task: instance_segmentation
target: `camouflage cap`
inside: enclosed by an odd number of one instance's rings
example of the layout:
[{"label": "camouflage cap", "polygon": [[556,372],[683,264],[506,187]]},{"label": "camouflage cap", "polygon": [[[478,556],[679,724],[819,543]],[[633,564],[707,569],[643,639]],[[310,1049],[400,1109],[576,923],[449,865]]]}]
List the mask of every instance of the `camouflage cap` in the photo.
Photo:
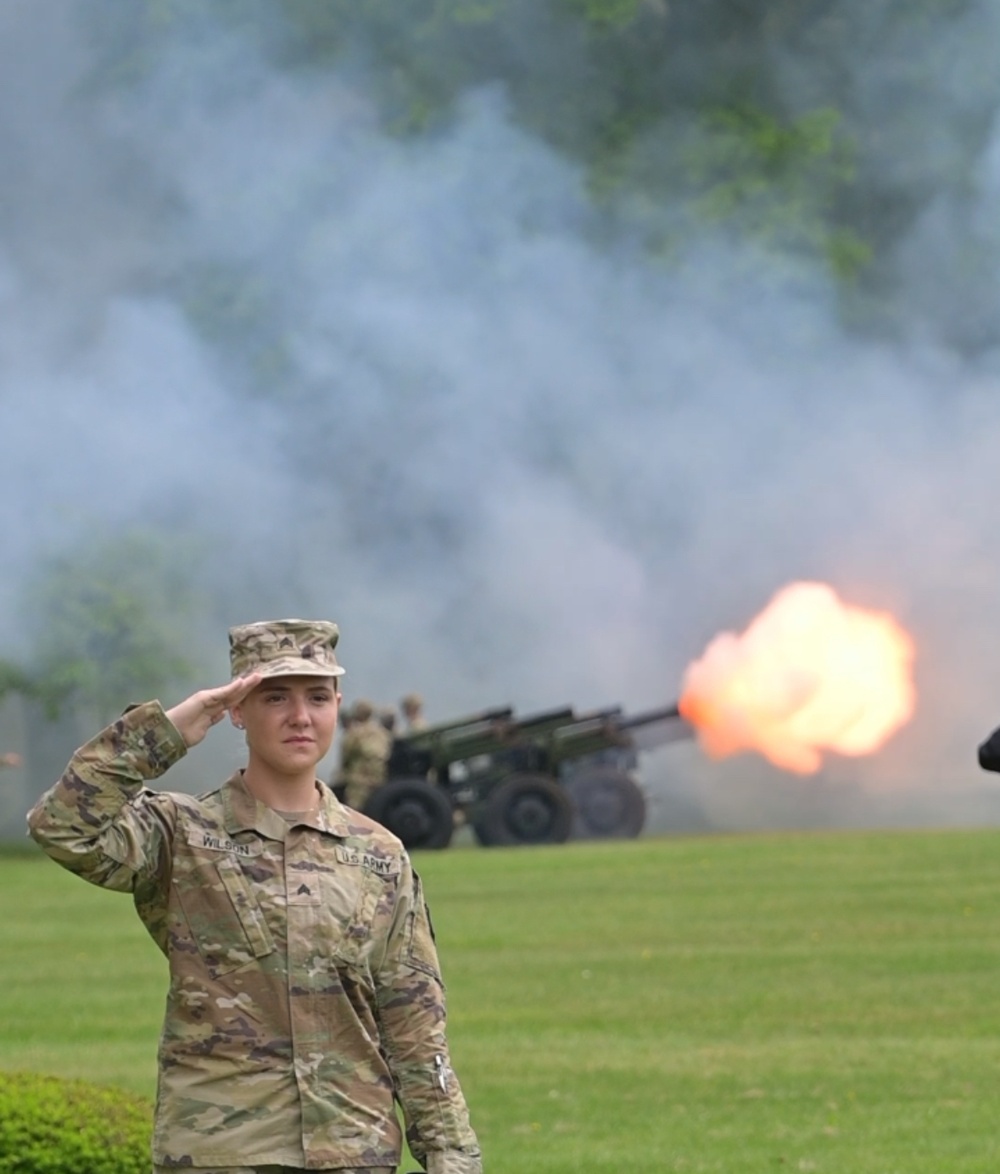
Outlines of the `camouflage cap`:
[{"label": "camouflage cap", "polygon": [[334,651],[339,638],[339,630],[336,624],[329,621],[311,621],[295,619],[258,622],[234,627],[229,630],[231,670],[234,678],[256,672],[268,677],[287,675],[309,675],[335,677],[343,674],[344,670],[337,662]]}]

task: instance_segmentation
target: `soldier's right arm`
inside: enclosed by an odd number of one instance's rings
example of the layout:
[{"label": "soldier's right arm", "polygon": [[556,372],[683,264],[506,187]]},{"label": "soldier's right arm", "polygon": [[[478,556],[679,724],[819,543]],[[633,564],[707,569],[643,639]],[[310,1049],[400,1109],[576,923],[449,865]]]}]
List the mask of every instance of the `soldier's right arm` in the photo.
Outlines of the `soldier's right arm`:
[{"label": "soldier's right arm", "polygon": [[186,742],[155,700],[133,708],[76,752],[59,781],[41,797],[28,816],[29,833],[53,860],[92,883],[120,891],[133,891],[138,878],[166,867],[176,814],[175,802],[168,794],[153,792],[144,784],[158,777],[186,753]]}]

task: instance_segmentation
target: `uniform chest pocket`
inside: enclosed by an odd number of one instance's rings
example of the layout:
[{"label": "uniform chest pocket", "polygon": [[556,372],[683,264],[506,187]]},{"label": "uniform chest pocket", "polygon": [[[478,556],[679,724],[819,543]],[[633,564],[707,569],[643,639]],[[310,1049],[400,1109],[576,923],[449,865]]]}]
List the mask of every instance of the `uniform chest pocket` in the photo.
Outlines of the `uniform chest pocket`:
[{"label": "uniform chest pocket", "polygon": [[204,962],[213,976],[220,976],[272,952],[276,947],[251,885],[237,860],[230,854],[220,852],[193,860],[183,872],[174,876],[174,887],[190,931]]}]

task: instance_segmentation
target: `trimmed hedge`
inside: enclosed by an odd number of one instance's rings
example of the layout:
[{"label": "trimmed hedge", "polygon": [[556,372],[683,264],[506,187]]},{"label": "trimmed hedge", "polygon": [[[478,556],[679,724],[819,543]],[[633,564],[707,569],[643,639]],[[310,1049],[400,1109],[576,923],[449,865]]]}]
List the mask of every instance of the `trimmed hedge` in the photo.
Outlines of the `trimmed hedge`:
[{"label": "trimmed hedge", "polygon": [[121,1090],[80,1081],[33,1074],[0,1072],[0,1174],[150,1174],[151,1158],[152,1105],[146,1100]]}]

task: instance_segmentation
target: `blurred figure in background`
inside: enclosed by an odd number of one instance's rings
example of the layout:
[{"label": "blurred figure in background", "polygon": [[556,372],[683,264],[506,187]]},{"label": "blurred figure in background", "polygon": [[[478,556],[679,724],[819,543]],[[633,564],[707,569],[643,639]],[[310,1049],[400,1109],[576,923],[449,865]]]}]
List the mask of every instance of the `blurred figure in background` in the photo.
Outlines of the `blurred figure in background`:
[{"label": "blurred figure in background", "polygon": [[423,714],[423,699],[418,693],[409,693],[401,699],[400,706],[403,715],[407,733],[416,732],[427,728],[428,724]]},{"label": "blurred figure in background", "polygon": [[397,715],[394,708],[388,706],[380,708],[378,716],[379,720],[391,739],[394,737],[397,720]]},{"label": "blurred figure in background", "polygon": [[345,731],[341,744],[338,783],[344,790],[344,802],[350,807],[362,812],[372,794],[385,782],[387,762],[391,745],[391,736],[376,716],[373,703],[360,698],[353,706],[350,727]]}]

